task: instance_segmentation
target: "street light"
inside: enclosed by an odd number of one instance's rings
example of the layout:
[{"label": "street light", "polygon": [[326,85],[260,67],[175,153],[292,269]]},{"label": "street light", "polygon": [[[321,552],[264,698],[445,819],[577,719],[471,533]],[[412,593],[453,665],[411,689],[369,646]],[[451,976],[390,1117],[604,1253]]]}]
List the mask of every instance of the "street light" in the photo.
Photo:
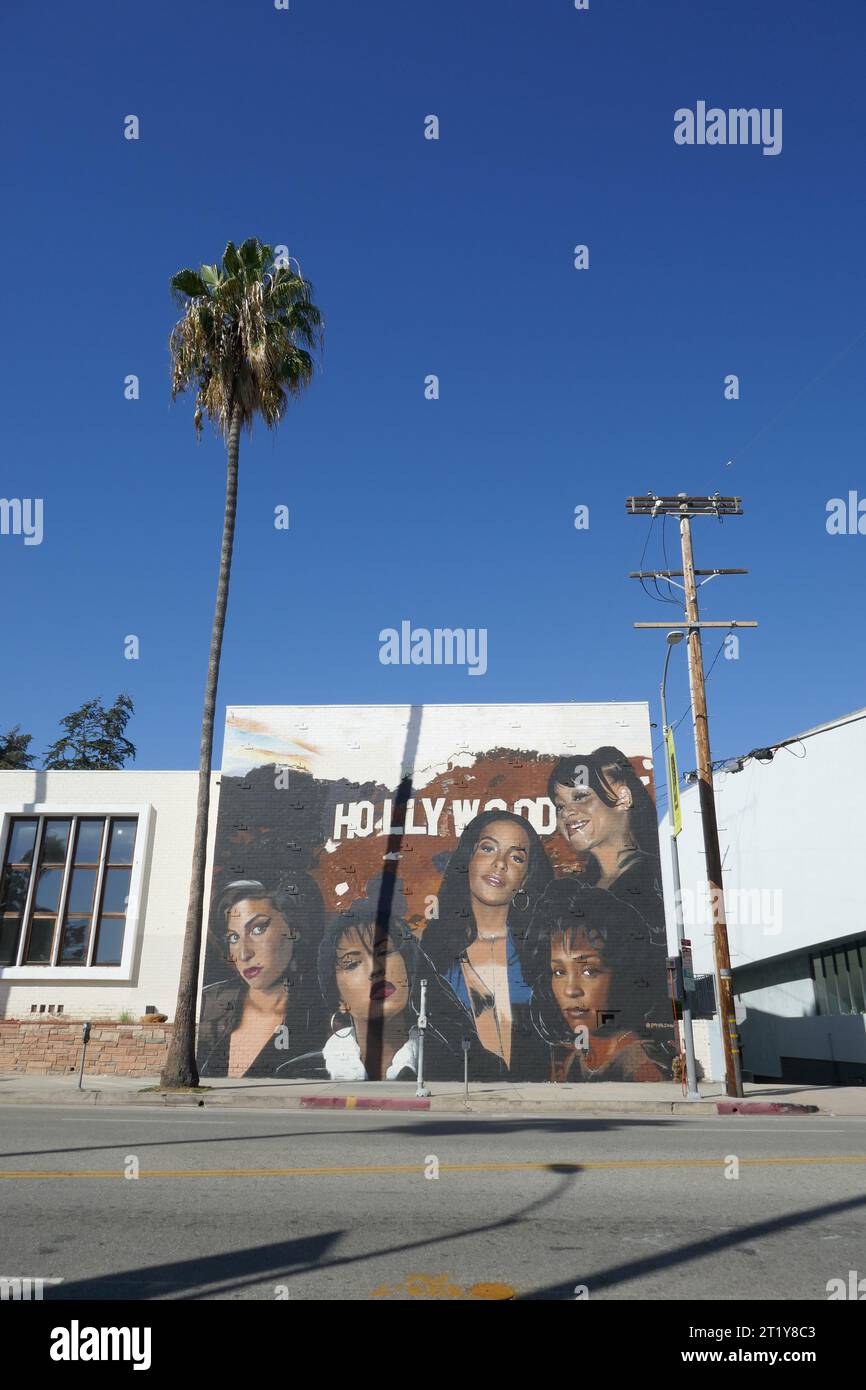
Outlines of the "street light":
[{"label": "street light", "polygon": [[[669,760],[665,758],[668,799],[668,818],[670,829],[671,857],[678,947],[681,955],[684,931],[677,839],[673,811],[675,789],[671,785],[671,770]],[[687,1100],[701,1100],[697,1085],[696,1067],[691,1010],[690,991],[683,987],[682,1016],[683,1030],[686,1058],[687,1086]],[[660,690],[663,732],[666,742],[669,734],[666,703],[666,683],[669,661],[673,648],[683,640],[684,632],[675,630],[667,633],[667,648]]]}]

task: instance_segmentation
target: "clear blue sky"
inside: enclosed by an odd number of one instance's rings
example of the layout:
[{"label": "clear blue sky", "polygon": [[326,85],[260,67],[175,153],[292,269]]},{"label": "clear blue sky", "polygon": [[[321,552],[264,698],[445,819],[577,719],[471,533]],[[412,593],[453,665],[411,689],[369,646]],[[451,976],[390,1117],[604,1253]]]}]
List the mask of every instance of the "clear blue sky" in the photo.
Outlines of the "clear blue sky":
[{"label": "clear blue sky", "polygon": [[[44,543],[0,536],[5,632],[0,729],[21,722],[40,753],[55,736],[58,718],[91,696],[131,692],[139,768],[195,767],[223,503],[224,451],[213,435],[194,445],[191,399],[169,405],[167,338],[174,316],[167,283],[175,269],[217,259],[229,237],[287,244],[313,282],[328,325],[323,372],[271,439],[263,429],[242,443],[239,518],[220,691],[220,725],[225,704],[651,700],[655,720],[664,637],[633,632],[632,621],[682,616],[649,601],[626,573],[639,565],[648,525],[624,513],[629,493],[726,490],[744,496],[744,519],[695,523],[698,564],[749,567],[749,577],[714,581],[704,592],[705,618],[758,618],[736,661],[718,660],[710,681],[714,755],[742,752],[866,704],[862,603],[866,537],[826,534],[826,500],[865,487],[866,377],[863,163],[866,122],[863,0],[727,0],[593,0],[587,13],[565,0],[293,0],[285,13],[268,0],[19,4],[4,18],[4,437],[3,496],[44,498]],[[489,672],[380,665],[378,632],[407,618],[417,626],[487,627]],[[676,146],[673,112],[697,104],[783,108],[783,149]],[[689,702],[682,648],[672,660],[671,714]],[[686,722],[680,736],[680,766],[695,765]],[[741,400],[723,399],[725,374],[740,375]],[[575,244],[590,245],[590,271],[573,269]],[[126,374],[140,376],[141,400],[123,400]],[[441,400],[424,400],[426,374],[441,376]],[[276,504],[291,507],[290,531],[273,529]],[[125,115],[140,116],[140,141],[123,139]],[[441,119],[440,141],[423,139],[425,115]],[[574,530],[575,505],[590,506],[590,530]],[[125,635],[140,637],[140,660],[123,659]],[[663,563],[656,533],[643,566]]]}]

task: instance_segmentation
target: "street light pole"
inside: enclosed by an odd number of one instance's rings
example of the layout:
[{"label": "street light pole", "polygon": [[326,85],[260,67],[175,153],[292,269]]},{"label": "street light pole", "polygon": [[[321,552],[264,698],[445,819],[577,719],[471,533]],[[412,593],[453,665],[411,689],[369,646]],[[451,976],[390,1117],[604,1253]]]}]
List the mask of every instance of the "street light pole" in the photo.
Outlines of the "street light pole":
[{"label": "street light pole", "polygon": [[[674,791],[671,786],[671,772],[669,762],[665,757],[668,800],[667,816],[670,829],[671,860],[678,948],[681,955],[684,936],[684,929],[677,838],[673,809]],[[686,1057],[687,1089],[686,1100],[701,1100],[698,1089],[690,997],[690,990],[683,988],[682,1016],[683,1030]],[[660,690],[663,732],[666,741],[669,730],[666,703],[666,681],[670,657],[674,646],[683,640],[683,632],[669,632],[667,636],[667,648]]]}]

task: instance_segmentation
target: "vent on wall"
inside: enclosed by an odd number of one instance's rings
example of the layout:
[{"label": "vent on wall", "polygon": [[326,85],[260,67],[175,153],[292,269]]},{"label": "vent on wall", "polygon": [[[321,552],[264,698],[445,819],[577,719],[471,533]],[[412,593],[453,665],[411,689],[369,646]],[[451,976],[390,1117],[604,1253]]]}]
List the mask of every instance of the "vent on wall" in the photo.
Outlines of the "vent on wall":
[{"label": "vent on wall", "polygon": [[32,1004],[30,1008],[31,1014],[35,1013],[64,1014],[64,1004]]}]

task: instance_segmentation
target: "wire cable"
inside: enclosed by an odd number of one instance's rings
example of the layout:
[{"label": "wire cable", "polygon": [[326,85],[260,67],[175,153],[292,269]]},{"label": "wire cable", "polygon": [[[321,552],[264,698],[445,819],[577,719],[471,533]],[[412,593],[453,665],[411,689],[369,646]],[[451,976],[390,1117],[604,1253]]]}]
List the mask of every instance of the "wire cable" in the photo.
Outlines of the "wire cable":
[{"label": "wire cable", "polygon": [[[642,577],[639,582],[646,596],[656,602],[667,604],[679,602],[676,598],[665,596],[660,592],[657,579],[653,578],[656,594],[651,593]],[[647,532],[641,557],[638,567],[638,571],[643,571],[645,559],[657,514],[653,512]]]},{"label": "wire cable", "polygon": [[765,423],[750,437],[733,458],[728,460],[725,465],[726,469],[731,467],[779,417],[795,404],[811,387],[835,366],[866,337],[866,328],[863,328],[850,343],[836,354],[808,381],[787,401],[774,412]]}]

